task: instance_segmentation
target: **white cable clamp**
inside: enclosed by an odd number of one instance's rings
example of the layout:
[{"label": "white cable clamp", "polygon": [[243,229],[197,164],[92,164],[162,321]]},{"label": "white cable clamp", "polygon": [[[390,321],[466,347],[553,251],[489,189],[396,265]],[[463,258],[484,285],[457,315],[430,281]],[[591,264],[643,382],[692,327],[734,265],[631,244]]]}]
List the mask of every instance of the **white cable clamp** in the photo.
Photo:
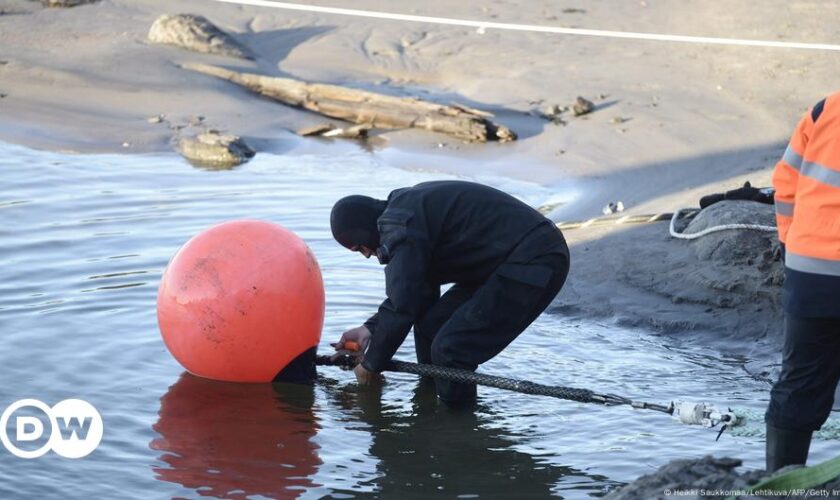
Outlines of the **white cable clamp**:
[{"label": "white cable clamp", "polygon": [[679,418],[680,422],[690,425],[700,425],[709,428],[722,424],[727,428],[742,424],[741,419],[731,411],[723,411],[719,410],[713,405],[701,402],[699,403],[677,401],[673,403],[674,409],[674,415]]}]

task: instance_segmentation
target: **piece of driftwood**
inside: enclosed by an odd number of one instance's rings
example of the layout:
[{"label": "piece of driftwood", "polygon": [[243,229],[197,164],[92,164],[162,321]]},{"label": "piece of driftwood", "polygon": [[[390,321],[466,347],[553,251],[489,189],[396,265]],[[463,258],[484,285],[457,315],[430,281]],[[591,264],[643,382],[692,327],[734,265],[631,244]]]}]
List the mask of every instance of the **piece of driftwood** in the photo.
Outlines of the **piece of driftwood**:
[{"label": "piece of driftwood", "polygon": [[488,119],[489,113],[476,111],[461,105],[451,106],[435,104],[417,99],[396,97],[334,85],[310,83],[294,79],[237,72],[214,66],[196,63],[182,65],[187,69],[227,80],[288,105],[304,108],[326,116],[360,124],[369,124],[374,127],[392,129],[413,127],[448,134],[470,142],[498,141],[503,142],[515,140],[517,136],[511,130]]},{"label": "piece of driftwood", "polygon": [[365,124],[355,125],[344,128],[338,127],[329,123],[304,128],[297,131],[298,135],[305,136],[316,136],[332,138],[342,138],[357,139],[368,137],[368,131],[373,127],[369,124]]}]

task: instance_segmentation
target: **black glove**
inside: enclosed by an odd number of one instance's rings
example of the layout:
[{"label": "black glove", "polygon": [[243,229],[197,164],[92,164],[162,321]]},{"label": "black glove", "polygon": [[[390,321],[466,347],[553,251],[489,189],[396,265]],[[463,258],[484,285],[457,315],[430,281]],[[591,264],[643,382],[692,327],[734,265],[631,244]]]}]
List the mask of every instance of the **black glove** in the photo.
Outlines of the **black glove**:
[{"label": "black glove", "polygon": [[700,201],[700,208],[704,209],[713,204],[723,200],[745,200],[754,201],[767,204],[774,204],[774,188],[754,188],[747,180],[743,187],[733,190],[728,191],[722,194],[713,194],[702,197]]}]

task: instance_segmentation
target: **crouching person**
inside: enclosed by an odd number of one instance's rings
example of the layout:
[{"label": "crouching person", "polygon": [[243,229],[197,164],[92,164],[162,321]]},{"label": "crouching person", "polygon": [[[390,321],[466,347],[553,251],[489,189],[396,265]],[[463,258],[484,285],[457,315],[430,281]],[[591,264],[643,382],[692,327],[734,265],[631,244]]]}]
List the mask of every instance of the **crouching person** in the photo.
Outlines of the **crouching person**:
[{"label": "crouching person", "polygon": [[[334,347],[342,351],[348,341],[357,342],[361,349],[361,361],[354,371],[360,384],[375,383],[413,326],[417,360],[421,363],[472,370],[497,355],[545,310],[563,286],[569,269],[569,251],[562,234],[551,221],[532,208],[508,194],[481,184],[459,181],[436,181],[396,190],[385,201],[357,195],[341,198],[331,212],[331,229],[336,241],[345,247],[368,258],[374,255],[385,268],[386,297],[375,314],[361,326],[344,332]],[[438,396],[446,403],[458,406],[471,403],[476,397],[475,385],[435,380]],[[452,283],[451,287],[441,295],[441,285]]]}]

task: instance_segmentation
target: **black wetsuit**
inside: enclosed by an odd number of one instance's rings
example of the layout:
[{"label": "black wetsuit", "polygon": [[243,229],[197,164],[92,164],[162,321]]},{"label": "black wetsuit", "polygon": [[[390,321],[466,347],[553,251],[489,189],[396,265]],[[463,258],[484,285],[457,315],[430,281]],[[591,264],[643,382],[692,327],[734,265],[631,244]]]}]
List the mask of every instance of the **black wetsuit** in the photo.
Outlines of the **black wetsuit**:
[{"label": "black wetsuit", "polygon": [[[365,324],[373,334],[365,356],[364,366],[375,373],[383,370],[413,326],[418,362],[473,370],[480,364],[492,358],[518,336],[549,305],[564,283],[569,267],[569,251],[562,235],[552,222],[524,203],[507,194],[484,185],[459,181],[437,181],[393,191],[388,197],[386,210],[378,220],[380,247],[377,252],[385,267],[387,298]],[[475,394],[475,386],[437,381],[438,393],[445,401],[455,402],[471,399]],[[440,285],[455,284],[441,297]]]}]

